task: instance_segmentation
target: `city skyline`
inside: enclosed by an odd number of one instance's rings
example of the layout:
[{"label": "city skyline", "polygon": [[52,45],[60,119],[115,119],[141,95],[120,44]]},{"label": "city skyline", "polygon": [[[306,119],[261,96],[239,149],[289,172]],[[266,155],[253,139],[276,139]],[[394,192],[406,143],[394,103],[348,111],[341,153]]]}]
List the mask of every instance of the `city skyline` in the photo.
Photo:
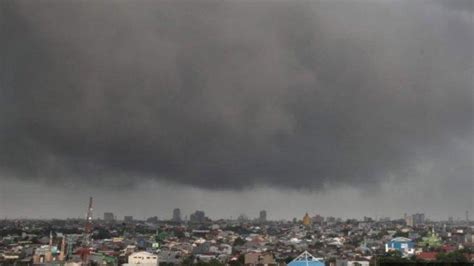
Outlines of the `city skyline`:
[{"label": "city skyline", "polygon": [[[336,212],[325,213],[317,210],[307,210],[303,213],[308,213],[310,217],[325,218],[332,217],[344,219],[353,219],[364,220],[368,218],[376,220],[404,220],[409,224],[417,224],[416,219],[438,221],[447,221],[451,220],[458,221],[469,221],[469,212],[467,209],[462,213],[452,213],[446,217],[434,217],[419,210],[410,212],[405,211],[403,214],[391,216],[367,213],[368,214],[360,213],[356,215],[342,215]],[[164,221],[171,221],[178,222],[189,221],[192,214],[198,212],[204,212],[207,217],[207,209],[187,209],[183,212],[181,208],[173,207],[172,209],[155,211],[140,215],[130,215],[134,212],[128,211],[110,211],[110,208],[102,206],[98,209],[94,208],[93,218],[99,220],[126,220],[125,216],[135,220],[146,220],[155,217],[159,220]],[[302,218],[296,212],[294,216],[272,216],[272,212],[269,213],[267,209],[260,209],[256,211],[238,212],[234,213],[230,212],[225,216],[217,214],[211,210],[209,218],[213,220],[228,219],[239,220],[239,217],[244,217],[250,220],[262,221],[262,216],[264,221],[278,221],[285,220],[290,221],[296,218]],[[0,217],[0,219],[83,219],[82,215],[60,216],[54,216],[43,215],[39,216],[9,216]],[[415,220],[407,220],[407,216],[412,217]],[[414,218],[422,214],[422,218]],[[169,213],[164,212],[169,211]]]}]

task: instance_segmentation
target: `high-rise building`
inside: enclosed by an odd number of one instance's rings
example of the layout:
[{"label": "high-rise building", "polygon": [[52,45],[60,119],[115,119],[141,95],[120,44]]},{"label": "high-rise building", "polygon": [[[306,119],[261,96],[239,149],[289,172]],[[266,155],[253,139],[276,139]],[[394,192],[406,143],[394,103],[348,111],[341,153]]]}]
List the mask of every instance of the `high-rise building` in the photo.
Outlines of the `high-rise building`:
[{"label": "high-rise building", "polygon": [[416,213],[412,215],[406,215],[405,213],[405,221],[407,226],[415,226],[426,223],[425,222],[425,217],[424,213]]},{"label": "high-rise building", "polygon": [[107,221],[114,221],[115,218],[113,213],[111,212],[105,212],[104,215],[104,220]]},{"label": "high-rise building", "polygon": [[146,222],[149,223],[156,223],[154,224],[158,223],[158,217],[156,216],[152,216],[154,217],[150,217],[146,219]]},{"label": "high-rise building", "polygon": [[315,223],[320,225],[323,224],[324,220],[324,216],[323,218],[322,216],[318,214],[316,215],[312,218],[314,224]]},{"label": "high-rise building", "polygon": [[308,226],[311,224],[311,219],[308,214],[307,212],[305,215],[306,216],[304,216],[302,221],[303,225]]},{"label": "high-rise building", "polygon": [[267,214],[266,210],[261,210],[259,214],[259,222],[266,222],[267,220]]},{"label": "high-rise building", "polygon": [[202,223],[207,221],[207,217],[205,215],[204,211],[200,211],[198,210],[191,214],[190,217],[190,222],[198,223]]},{"label": "high-rise building", "polygon": [[407,226],[412,226],[410,227],[414,226],[413,216],[411,215],[406,215],[405,218],[405,222]]},{"label": "high-rise building", "polygon": [[424,224],[425,220],[425,216],[424,213],[417,213],[412,215],[413,217],[413,223],[416,227],[416,225]]},{"label": "high-rise building", "polygon": [[124,216],[124,222],[132,222],[133,220],[133,216]]},{"label": "high-rise building", "polygon": [[176,222],[180,222],[182,221],[181,216],[181,212],[179,208],[175,208],[173,211],[172,221]]},{"label": "high-rise building", "polygon": [[241,223],[245,223],[249,222],[249,220],[248,216],[244,214],[240,214],[237,219],[237,222]]}]

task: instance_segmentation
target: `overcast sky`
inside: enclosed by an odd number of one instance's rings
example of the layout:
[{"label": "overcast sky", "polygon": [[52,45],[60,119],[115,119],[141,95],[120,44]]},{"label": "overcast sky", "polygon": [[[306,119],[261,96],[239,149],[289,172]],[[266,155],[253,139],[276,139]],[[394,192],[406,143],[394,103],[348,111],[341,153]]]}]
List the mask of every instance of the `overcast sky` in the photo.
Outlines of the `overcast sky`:
[{"label": "overcast sky", "polygon": [[124,215],[171,217],[172,208],[179,207],[186,214],[200,208],[213,217],[235,217],[242,213],[254,218],[260,209],[266,209],[272,219],[300,217],[306,213],[347,217],[378,216],[402,217],[403,213],[424,212],[431,218],[463,217],[466,210],[474,214],[474,123],[474,57],[474,2],[468,0],[436,1],[222,1],[1,1],[0,6],[0,217],[83,217],[89,194],[95,198],[96,216],[110,210],[120,217]]}]

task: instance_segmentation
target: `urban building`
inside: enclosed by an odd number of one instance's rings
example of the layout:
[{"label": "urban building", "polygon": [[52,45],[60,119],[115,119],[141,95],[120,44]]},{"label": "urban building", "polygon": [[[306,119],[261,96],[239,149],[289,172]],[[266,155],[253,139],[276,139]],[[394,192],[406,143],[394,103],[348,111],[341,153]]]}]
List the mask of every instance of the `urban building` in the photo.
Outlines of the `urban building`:
[{"label": "urban building", "polygon": [[36,249],[33,256],[33,263],[36,264],[42,264],[51,262],[51,247],[47,245],[44,245],[37,248]]},{"label": "urban building", "polygon": [[180,251],[172,251],[166,250],[168,251],[161,251],[159,254],[159,262],[162,264],[182,265],[183,260],[183,256],[182,256]]},{"label": "urban building", "polygon": [[370,262],[369,261],[353,260],[336,260],[336,266],[369,266],[370,264]]},{"label": "urban building", "polygon": [[172,221],[176,222],[180,222],[182,221],[181,214],[181,210],[179,208],[175,208],[173,211]]},{"label": "urban building", "polygon": [[245,254],[244,259],[244,264],[247,266],[267,265],[269,266],[272,265],[277,265],[277,263],[274,258],[273,254],[269,253],[251,252],[253,253],[249,253]]},{"label": "urban building", "polygon": [[405,220],[406,225],[412,227],[414,226],[413,217],[414,216],[408,215],[405,214],[404,220]]},{"label": "urban building", "polygon": [[190,222],[195,223],[203,223],[207,221],[207,216],[206,218],[205,213],[206,212],[197,210],[192,214],[190,216]]},{"label": "urban building", "polygon": [[132,222],[133,220],[133,216],[124,216],[124,222]]},{"label": "urban building", "polygon": [[238,216],[237,221],[240,223],[247,223],[251,220],[246,216],[248,215],[242,214]]},{"label": "urban building", "polygon": [[373,222],[373,219],[370,217],[364,216],[363,219],[364,222]]},{"label": "urban building", "polygon": [[[84,219],[51,220],[45,221],[0,219],[0,227],[4,233],[0,238],[0,265],[30,265],[39,264],[84,265],[89,264],[106,265],[146,265],[150,263],[157,265],[157,258],[162,265],[187,265],[191,262],[200,263],[220,261],[224,266],[236,262],[248,265],[272,265],[275,260],[279,266],[289,262],[289,258],[299,257],[289,265],[319,265],[326,260],[330,266],[365,265],[370,261],[382,262],[395,250],[400,251],[404,258],[421,260],[427,262],[438,262],[442,260],[438,253],[463,253],[470,262],[474,262],[474,256],[468,253],[468,248],[474,247],[474,228],[464,225],[464,218],[460,218],[452,224],[448,224],[444,221],[427,220],[423,226],[406,227],[402,218],[383,222],[369,222],[369,219],[350,219],[340,222],[317,224],[314,217],[311,222],[314,226],[304,226],[301,220],[296,218],[293,223],[284,220],[268,222],[263,227],[257,223],[258,219],[241,224],[234,219],[220,219],[212,221],[199,211],[193,214],[194,223],[176,223],[167,219],[156,224],[148,221],[137,220],[127,224],[95,220],[94,225],[101,228],[100,233],[111,238],[90,238],[85,242],[79,241],[88,237],[88,234],[64,234],[72,229],[84,226]],[[140,256],[139,250],[150,252]],[[315,239],[319,245],[310,245]],[[147,230],[135,230],[141,228],[150,228]],[[135,256],[128,257],[135,252]],[[158,221],[154,218],[149,221]]]},{"label": "urban building", "polygon": [[262,210],[261,212],[260,210],[259,217],[259,222],[266,222],[267,220],[267,214],[266,210]]},{"label": "urban building", "polygon": [[[103,253],[91,253],[89,257],[89,261],[91,264],[92,265],[118,265],[118,260],[116,257],[112,256],[106,255]],[[57,265],[61,265],[63,264],[59,264]]]},{"label": "urban building", "polygon": [[318,214],[316,215],[312,218],[313,222],[314,223],[320,225],[324,222],[324,217],[322,217],[322,216]]},{"label": "urban building", "polygon": [[325,266],[325,263],[323,259],[321,258],[317,258],[308,252],[306,251],[305,251],[297,257],[288,264],[288,266]]},{"label": "urban building", "polygon": [[411,227],[423,224],[425,223],[425,215],[422,213],[416,213],[412,215],[409,215],[405,214],[404,218],[407,226],[411,226]]},{"label": "urban building", "polygon": [[413,255],[415,250],[414,247],[414,243],[411,239],[403,237],[396,237],[391,240],[387,243],[385,245],[385,252],[388,252],[393,250],[400,251],[403,255],[407,256],[408,255]]},{"label": "urban building", "polygon": [[150,217],[146,219],[146,222],[150,223],[154,223],[154,224],[158,223],[159,220],[157,216],[152,216],[154,217]]},{"label": "urban building", "polygon": [[414,226],[424,224],[425,222],[425,217],[424,213],[417,213],[412,215],[413,217],[413,222]]},{"label": "urban building", "polygon": [[114,221],[115,219],[115,217],[113,213],[111,212],[105,212],[104,215],[104,220],[107,221]]},{"label": "urban building", "polygon": [[416,254],[416,259],[421,260],[427,262],[435,262],[438,254],[438,252],[421,252]]},{"label": "urban building", "polygon": [[308,214],[307,212],[303,218],[302,223],[303,221],[303,225],[308,226],[311,224],[311,219]]},{"label": "urban building", "polygon": [[128,264],[124,264],[124,265],[133,266],[158,266],[159,262],[158,255],[151,253],[143,251],[139,251],[141,252],[135,252],[128,256]]}]

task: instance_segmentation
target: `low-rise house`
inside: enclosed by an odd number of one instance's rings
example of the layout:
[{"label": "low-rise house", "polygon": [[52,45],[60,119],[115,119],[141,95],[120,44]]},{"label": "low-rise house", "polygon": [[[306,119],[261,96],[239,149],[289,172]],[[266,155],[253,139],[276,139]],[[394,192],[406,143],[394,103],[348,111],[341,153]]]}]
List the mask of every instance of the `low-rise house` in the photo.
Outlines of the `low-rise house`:
[{"label": "low-rise house", "polygon": [[414,247],[414,243],[411,239],[403,237],[396,237],[391,240],[387,243],[385,245],[385,252],[394,251],[392,250],[400,251],[403,255],[407,256],[408,255],[413,255],[415,250]]},{"label": "low-rise house", "polygon": [[436,258],[438,253],[436,252],[422,252],[417,254],[416,255],[416,259],[430,262],[431,261],[436,261]]},{"label": "low-rise house", "polygon": [[336,266],[369,266],[370,264],[370,262],[365,260],[336,260]]},{"label": "low-rise house", "polygon": [[181,265],[182,261],[183,261],[183,257],[180,251],[162,251],[158,254],[159,256],[159,261],[166,264]]},{"label": "low-rise house", "polygon": [[258,253],[254,252],[256,253],[249,253],[245,254],[245,258],[244,263],[247,266],[252,266],[261,265],[268,266],[273,265],[277,265],[276,261],[271,253]]}]

